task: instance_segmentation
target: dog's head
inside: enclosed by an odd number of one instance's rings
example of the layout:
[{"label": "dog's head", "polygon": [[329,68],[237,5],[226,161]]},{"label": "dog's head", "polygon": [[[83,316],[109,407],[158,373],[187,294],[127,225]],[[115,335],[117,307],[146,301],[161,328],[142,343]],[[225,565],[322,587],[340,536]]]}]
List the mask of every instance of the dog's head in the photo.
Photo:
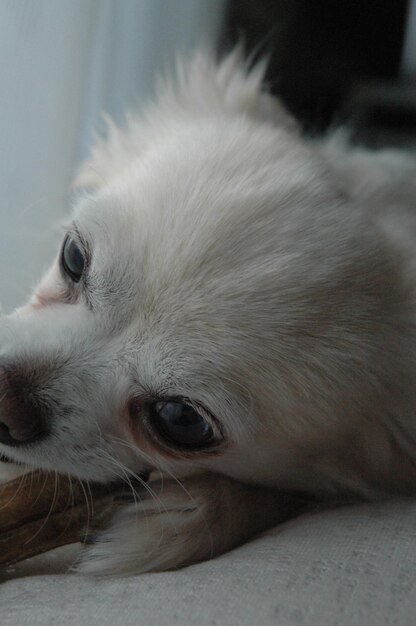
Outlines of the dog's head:
[{"label": "dog's head", "polygon": [[168,471],[210,469],[264,482],[275,480],[277,462],[280,474],[293,472],[295,452],[306,450],[306,443],[332,437],[340,427],[333,405],[352,406],[351,385],[357,386],[355,369],[370,349],[361,340],[369,311],[374,308],[383,268],[369,262],[370,251],[361,219],[315,150],[302,142],[289,115],[260,88],[261,70],[245,71],[236,51],[218,66],[203,55],[178,73],[178,82],[162,86],[157,101],[140,120],[132,119],[124,132],[111,126],[106,142],[98,146],[78,179],[89,191],[77,206],[57,258],[28,304],[0,323],[0,451],[10,458],[96,480],[109,480],[156,466]]}]

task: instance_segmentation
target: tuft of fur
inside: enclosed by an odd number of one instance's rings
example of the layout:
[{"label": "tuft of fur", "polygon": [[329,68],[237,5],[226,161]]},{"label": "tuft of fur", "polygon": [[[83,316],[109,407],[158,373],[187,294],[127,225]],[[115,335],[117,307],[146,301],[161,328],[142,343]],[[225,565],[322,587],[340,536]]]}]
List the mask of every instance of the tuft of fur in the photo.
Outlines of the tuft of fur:
[{"label": "tuft of fur", "polygon": [[150,148],[154,140],[158,140],[161,134],[172,126],[193,121],[198,122],[205,118],[235,118],[237,113],[259,121],[269,120],[294,131],[298,128],[296,123],[279,101],[269,95],[262,87],[266,63],[261,61],[251,67],[245,58],[243,50],[239,45],[221,61],[217,62],[212,54],[197,51],[191,62],[178,58],[175,73],[157,81],[155,99],[141,111],[128,114],[126,128],[121,129],[107,116],[105,116],[106,130],[105,137],[97,140],[90,159],[81,168],[75,180],[75,186],[79,188],[96,189],[127,167]]},{"label": "tuft of fur", "polygon": [[[59,255],[27,305],[0,323],[0,359],[28,377],[38,403],[47,408],[51,435],[23,448],[0,445],[0,453],[25,463],[69,473],[81,479],[104,481],[123,479],[128,485],[147,469],[162,471],[165,481],[149,485],[149,496],[118,511],[112,524],[88,551],[80,570],[95,573],[125,573],[174,568],[219,554],[285,517],[286,507],[278,491],[297,490],[327,497],[352,496],[375,497],[416,491],[416,161],[410,153],[351,149],[339,135],[308,143],[299,133],[296,122],[263,86],[264,63],[249,68],[239,47],[218,63],[209,53],[197,53],[192,60],[178,62],[175,77],[159,81],[156,98],[140,113],[129,114],[125,129],[108,122],[107,136],[98,142],[75,182],[88,191],[75,209],[69,232],[79,232],[90,254],[86,275],[79,285],[69,285],[61,273]],[[131,398],[184,398],[210,413],[222,440],[210,449],[183,453],[156,442],[144,410],[133,423],[128,413]]]}]

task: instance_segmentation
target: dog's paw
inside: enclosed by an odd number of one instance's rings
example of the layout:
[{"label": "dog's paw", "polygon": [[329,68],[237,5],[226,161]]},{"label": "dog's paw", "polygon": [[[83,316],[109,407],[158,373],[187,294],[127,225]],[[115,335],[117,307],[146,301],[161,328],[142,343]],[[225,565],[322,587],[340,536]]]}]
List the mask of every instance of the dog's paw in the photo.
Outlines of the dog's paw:
[{"label": "dog's paw", "polygon": [[292,503],[284,502],[275,493],[254,487],[249,487],[227,478],[211,474],[190,477],[181,482],[170,479],[161,480],[149,485],[153,495],[148,493],[136,503],[123,506],[116,514],[109,528],[95,538],[93,544],[85,549],[81,560],[76,568],[78,572],[97,575],[139,573],[172,569],[211,558],[239,544],[254,534],[288,517],[293,510]]},{"label": "dog's paw", "polygon": [[207,518],[210,514],[210,494],[203,479],[185,484],[168,479],[149,484],[149,491],[144,495],[140,492],[137,502],[122,506],[113,519],[108,529],[94,538],[92,545],[86,549],[77,570],[85,573],[102,574],[125,573],[137,573],[175,568],[196,559],[198,554],[209,557],[211,550],[211,541]]}]

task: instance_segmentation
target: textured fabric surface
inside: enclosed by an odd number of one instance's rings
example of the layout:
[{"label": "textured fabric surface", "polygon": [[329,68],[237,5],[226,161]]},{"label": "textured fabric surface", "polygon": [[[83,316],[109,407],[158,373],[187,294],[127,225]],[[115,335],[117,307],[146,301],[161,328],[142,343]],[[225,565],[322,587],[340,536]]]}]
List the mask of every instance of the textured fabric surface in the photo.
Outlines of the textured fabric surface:
[{"label": "textured fabric surface", "polygon": [[2,574],[3,581],[0,587],[1,626],[95,625],[132,626],[168,626],[194,624],[200,626],[259,626],[273,624],[280,626],[304,625],[309,626],[375,626],[392,625],[409,626],[416,623],[415,549],[416,545],[416,504],[409,500],[355,506],[307,515],[270,531],[253,541],[217,559],[179,571],[126,578],[92,579],[65,573],[73,555],[73,548],[67,548],[45,557],[35,559]]}]

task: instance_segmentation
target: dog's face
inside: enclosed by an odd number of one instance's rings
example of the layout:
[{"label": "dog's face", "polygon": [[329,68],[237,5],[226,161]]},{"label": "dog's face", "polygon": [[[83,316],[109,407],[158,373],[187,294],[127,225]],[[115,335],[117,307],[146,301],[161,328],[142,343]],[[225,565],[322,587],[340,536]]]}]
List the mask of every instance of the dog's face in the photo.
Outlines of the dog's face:
[{"label": "dog's face", "polygon": [[359,319],[340,337],[349,315],[345,302],[354,308],[365,290],[358,273],[363,262],[360,243],[360,220],[311,148],[305,147],[295,132],[238,111],[179,118],[154,134],[135,158],[118,157],[109,165],[100,155],[92,165],[99,169],[92,193],[79,202],[57,258],[28,305],[2,321],[0,329],[1,453],[20,461],[100,481],[122,478],[127,472],[142,473],[153,467],[185,473],[208,467],[246,480],[274,481],[276,472],[293,472],[295,451],[335,430],[331,397],[346,398],[351,380],[348,361],[340,346],[350,341],[348,358],[362,350],[355,338]]}]

